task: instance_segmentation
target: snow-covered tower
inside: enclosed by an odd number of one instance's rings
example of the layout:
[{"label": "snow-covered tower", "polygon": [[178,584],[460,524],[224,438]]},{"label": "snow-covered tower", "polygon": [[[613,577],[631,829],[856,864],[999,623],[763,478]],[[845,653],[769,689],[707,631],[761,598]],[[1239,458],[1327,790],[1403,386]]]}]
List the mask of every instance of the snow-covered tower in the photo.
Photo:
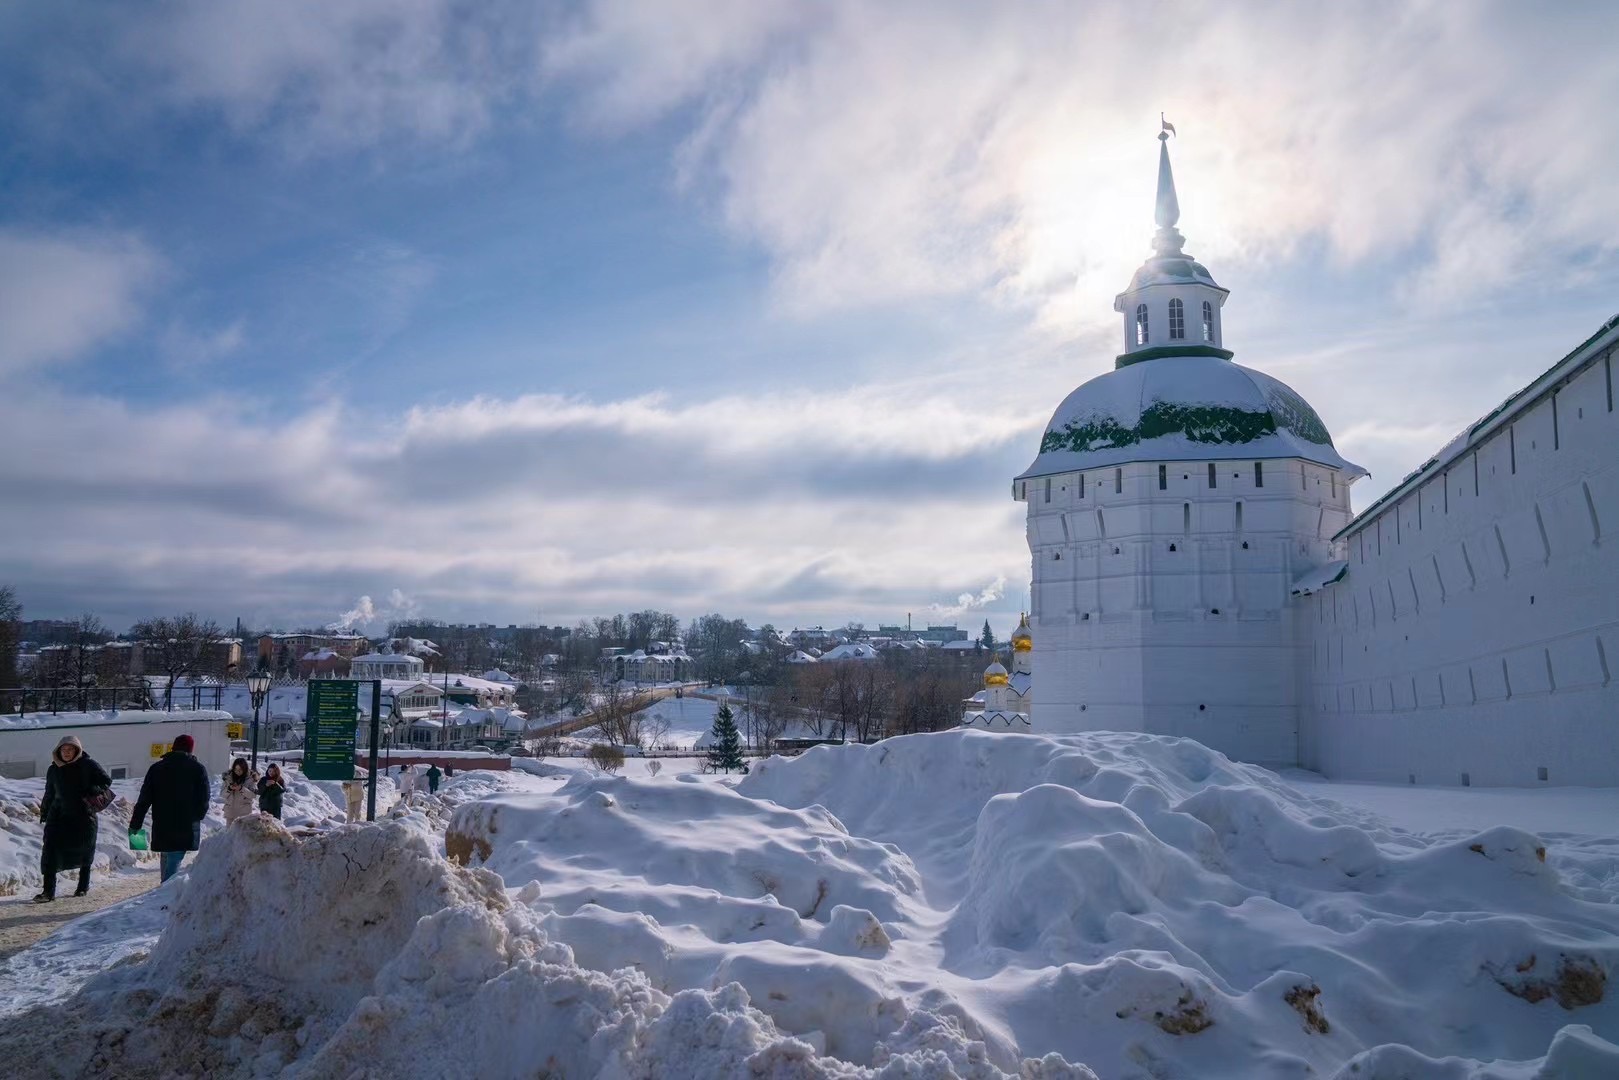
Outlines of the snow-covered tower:
[{"label": "snow-covered tower", "polygon": [[1026,503],[1033,590],[1033,650],[1041,673],[1029,713],[1034,731],[1137,730],[1194,737],[1237,758],[1265,762],[1296,762],[1305,641],[1289,598],[1296,579],[1336,559],[1331,539],[1350,519],[1349,485],[1366,472],[1340,456],[1315,411],[1289,387],[1260,372],[1235,364],[1224,345],[1222,309],[1228,294],[1185,250],[1165,133],[1161,134],[1154,251],[1114,303],[1124,318],[1125,346],[1112,371],[1084,383],[1057,407],[1033,463],[1013,482],[1013,497]]}]

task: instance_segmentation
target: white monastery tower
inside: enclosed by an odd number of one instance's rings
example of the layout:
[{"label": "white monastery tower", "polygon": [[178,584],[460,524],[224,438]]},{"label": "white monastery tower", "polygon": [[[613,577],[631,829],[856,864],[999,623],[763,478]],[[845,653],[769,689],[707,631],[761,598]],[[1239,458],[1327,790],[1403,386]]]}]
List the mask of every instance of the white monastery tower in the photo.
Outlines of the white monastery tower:
[{"label": "white monastery tower", "polygon": [[1041,672],[1029,706],[1032,730],[1049,734],[1106,728],[1189,736],[1241,760],[1292,764],[1299,759],[1299,709],[1307,693],[1310,630],[1291,596],[1297,580],[1344,557],[1331,539],[1350,522],[1349,486],[1366,471],[1341,457],[1316,412],[1284,383],[1234,362],[1224,342],[1222,308],[1229,292],[1185,252],[1165,133],[1161,135],[1153,252],[1114,303],[1123,320],[1124,348],[1112,371],[1084,383],[1060,404],[1046,429],[1037,458],[1013,483],[1013,498],[1027,504],[1027,536],[1032,559],[1032,652]]}]

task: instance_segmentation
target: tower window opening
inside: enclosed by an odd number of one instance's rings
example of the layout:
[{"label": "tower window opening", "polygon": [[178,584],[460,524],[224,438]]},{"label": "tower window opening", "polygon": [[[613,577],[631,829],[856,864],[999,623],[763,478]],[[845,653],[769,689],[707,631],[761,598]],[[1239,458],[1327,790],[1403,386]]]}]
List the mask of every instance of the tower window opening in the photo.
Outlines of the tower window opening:
[{"label": "tower window opening", "polygon": [[1021,497],[1025,502],[1027,499],[1027,481],[1021,481]]},{"label": "tower window opening", "polygon": [[1117,494],[1122,493],[1122,467],[1115,469],[1115,493]]},{"label": "tower window opening", "polygon": [[1191,511],[1189,503],[1183,503],[1183,534],[1189,538],[1191,534]]},{"label": "tower window opening", "polygon": [[1138,304],[1136,311],[1136,345],[1146,345],[1149,340],[1149,333],[1148,310],[1146,304]]},{"label": "tower window opening", "polygon": [[1243,530],[1244,516],[1243,503],[1239,500],[1235,505],[1235,530],[1240,535]]},{"label": "tower window opening", "polygon": [[1048,476],[1044,483],[1044,503],[1050,503],[1052,496],[1052,480]]},{"label": "tower window opening", "polygon": [[1170,339],[1174,340],[1185,339],[1185,333],[1184,304],[1179,298],[1170,299],[1168,307],[1169,333]]},{"label": "tower window opening", "polygon": [[1217,485],[1217,468],[1215,464],[1211,462],[1207,468],[1208,487],[1213,490]]},{"label": "tower window opening", "polygon": [[1263,462],[1254,462],[1254,482],[1256,487],[1260,488],[1264,487]]},{"label": "tower window opening", "polygon": [[1160,464],[1158,467],[1158,486],[1159,490],[1167,490],[1167,469],[1166,465]]},{"label": "tower window opening", "polygon": [[1204,342],[1210,343],[1214,342],[1214,316],[1212,302],[1205,300],[1202,304],[1202,333]]},{"label": "tower window opening", "polygon": [[1079,487],[1078,496],[1081,500],[1085,497],[1086,491],[1086,479],[1085,474],[1081,473],[1079,476]]}]

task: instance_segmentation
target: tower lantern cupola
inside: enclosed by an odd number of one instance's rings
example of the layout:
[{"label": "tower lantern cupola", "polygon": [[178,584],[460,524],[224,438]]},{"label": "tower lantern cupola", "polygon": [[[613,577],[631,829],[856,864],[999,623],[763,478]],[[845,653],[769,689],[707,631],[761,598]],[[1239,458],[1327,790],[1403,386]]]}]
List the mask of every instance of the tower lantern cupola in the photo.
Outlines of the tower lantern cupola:
[{"label": "tower lantern cupola", "polygon": [[1116,367],[1165,356],[1210,355],[1230,359],[1233,354],[1222,346],[1221,309],[1229,291],[1216,284],[1208,270],[1184,252],[1185,239],[1176,227],[1180,214],[1167,143],[1174,126],[1162,121],[1155,216],[1158,228],[1153,240],[1154,254],[1136,271],[1127,290],[1117,296],[1114,306],[1124,320],[1125,350],[1116,360]]}]

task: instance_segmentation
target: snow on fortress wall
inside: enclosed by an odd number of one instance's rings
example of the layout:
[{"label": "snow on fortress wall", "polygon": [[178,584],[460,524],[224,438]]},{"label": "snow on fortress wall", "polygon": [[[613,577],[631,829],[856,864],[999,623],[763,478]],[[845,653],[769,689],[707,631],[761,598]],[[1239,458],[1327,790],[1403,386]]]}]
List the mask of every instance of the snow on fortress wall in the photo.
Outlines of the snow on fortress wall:
[{"label": "snow on fortress wall", "polygon": [[1332,776],[1428,783],[1609,785],[1619,781],[1619,588],[1619,421],[1613,383],[1619,361],[1618,317],[1539,379],[1461,437],[1343,531],[1349,572],[1338,582],[1298,602],[1309,629],[1306,702],[1300,725],[1300,763]]}]

